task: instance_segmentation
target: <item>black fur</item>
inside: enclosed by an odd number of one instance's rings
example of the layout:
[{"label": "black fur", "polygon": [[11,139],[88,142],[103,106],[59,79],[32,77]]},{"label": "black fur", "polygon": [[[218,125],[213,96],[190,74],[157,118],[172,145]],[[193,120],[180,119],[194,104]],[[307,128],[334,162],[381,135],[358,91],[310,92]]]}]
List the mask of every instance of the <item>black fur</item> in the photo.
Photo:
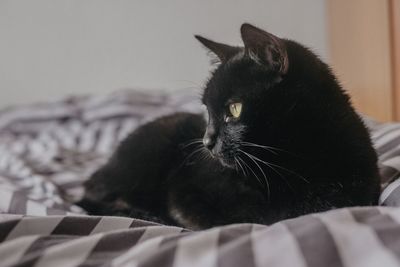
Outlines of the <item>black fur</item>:
[{"label": "black fur", "polygon": [[[195,229],[200,229],[224,224],[245,222],[267,224],[308,213],[349,206],[376,205],[380,191],[377,158],[364,124],[352,107],[348,96],[342,89],[326,64],[306,48],[295,42],[279,38],[245,23],[241,29],[245,48],[233,47],[213,42],[202,37],[196,37],[220,58],[221,63],[212,75],[205,88],[202,100],[208,109],[209,117],[207,123],[200,115],[181,113],[164,117],[145,125],[138,129],[122,142],[108,163],[96,172],[86,184],[86,196],[79,204],[91,213],[108,215],[119,214],[150,219]],[[243,111],[238,119],[230,118],[226,107],[233,102],[243,102]],[[203,136],[209,139],[205,149],[201,142]]]}]

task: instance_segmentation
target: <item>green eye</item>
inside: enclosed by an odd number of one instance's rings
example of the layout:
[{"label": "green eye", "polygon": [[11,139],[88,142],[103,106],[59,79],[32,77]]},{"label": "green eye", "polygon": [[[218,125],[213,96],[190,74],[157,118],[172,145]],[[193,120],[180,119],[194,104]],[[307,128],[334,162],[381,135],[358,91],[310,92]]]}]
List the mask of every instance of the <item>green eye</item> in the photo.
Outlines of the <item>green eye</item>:
[{"label": "green eye", "polygon": [[237,118],[239,118],[240,115],[242,110],[242,103],[238,103],[240,102],[237,103],[233,103],[229,104],[229,112],[231,113],[232,117]]}]

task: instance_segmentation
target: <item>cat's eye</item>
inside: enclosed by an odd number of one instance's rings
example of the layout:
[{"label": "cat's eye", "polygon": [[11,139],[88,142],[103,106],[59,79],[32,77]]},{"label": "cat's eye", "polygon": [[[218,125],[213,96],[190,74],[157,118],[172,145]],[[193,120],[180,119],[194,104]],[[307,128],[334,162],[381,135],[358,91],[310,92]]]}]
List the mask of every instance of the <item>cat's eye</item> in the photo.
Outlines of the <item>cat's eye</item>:
[{"label": "cat's eye", "polygon": [[238,102],[237,103],[233,103],[229,104],[229,111],[232,117],[235,118],[239,118],[240,115],[242,111],[242,103]]}]

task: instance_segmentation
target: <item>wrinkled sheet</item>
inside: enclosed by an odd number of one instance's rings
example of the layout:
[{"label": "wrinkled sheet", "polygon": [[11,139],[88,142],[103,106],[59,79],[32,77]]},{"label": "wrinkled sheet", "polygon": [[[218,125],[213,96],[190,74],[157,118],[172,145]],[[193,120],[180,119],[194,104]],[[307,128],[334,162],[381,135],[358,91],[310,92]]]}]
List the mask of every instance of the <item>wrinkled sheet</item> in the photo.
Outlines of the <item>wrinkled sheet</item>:
[{"label": "wrinkled sheet", "polygon": [[343,209],[317,214],[308,215],[267,226],[244,224],[231,225],[195,232],[176,227],[166,226],[130,218],[88,216],[79,208],[71,204],[82,195],[82,183],[97,168],[106,161],[119,141],[138,126],[157,117],[178,111],[203,112],[197,96],[183,91],[168,94],[160,92],[154,93],[126,90],[103,96],[70,97],[56,101],[8,108],[0,111],[0,266],[212,266],[400,266],[400,208],[400,183],[398,178],[400,167],[400,124],[381,124],[365,119],[380,157],[379,165],[382,177],[383,192],[381,196],[381,204],[388,207],[374,207]]}]

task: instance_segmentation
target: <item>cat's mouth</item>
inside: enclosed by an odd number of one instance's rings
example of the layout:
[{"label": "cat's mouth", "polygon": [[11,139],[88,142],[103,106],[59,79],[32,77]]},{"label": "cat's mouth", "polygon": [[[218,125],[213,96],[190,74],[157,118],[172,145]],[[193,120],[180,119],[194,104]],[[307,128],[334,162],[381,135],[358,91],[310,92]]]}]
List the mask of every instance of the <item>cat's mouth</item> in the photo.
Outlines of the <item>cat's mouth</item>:
[{"label": "cat's mouth", "polygon": [[214,141],[205,137],[203,140],[203,143],[205,148],[208,152],[211,157],[216,160],[224,167],[231,168],[235,169],[235,157],[232,148],[225,145],[220,141],[218,140]]}]

